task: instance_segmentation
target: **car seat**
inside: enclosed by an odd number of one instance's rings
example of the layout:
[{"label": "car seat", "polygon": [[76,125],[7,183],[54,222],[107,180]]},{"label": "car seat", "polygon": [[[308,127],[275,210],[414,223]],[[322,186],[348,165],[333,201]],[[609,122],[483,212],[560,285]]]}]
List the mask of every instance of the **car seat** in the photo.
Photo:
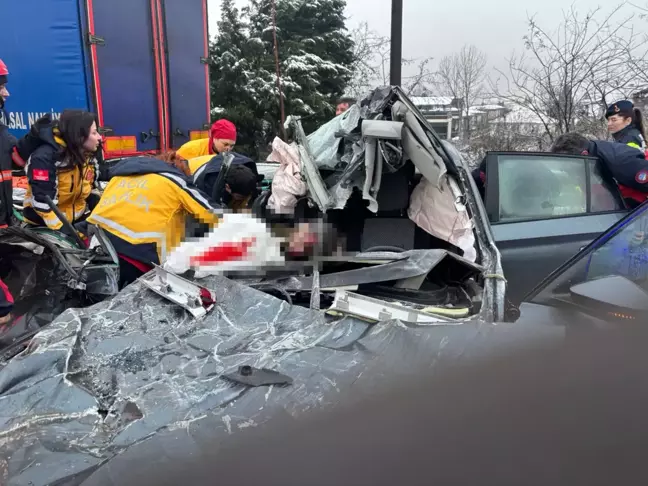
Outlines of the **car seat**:
[{"label": "car seat", "polygon": [[383,173],[380,188],[377,194],[378,210],[375,215],[366,209],[361,242],[362,251],[375,247],[394,247],[409,250],[415,248],[415,236],[416,226],[407,216],[410,198],[412,182],[414,175],[414,166],[410,162],[394,173]]}]

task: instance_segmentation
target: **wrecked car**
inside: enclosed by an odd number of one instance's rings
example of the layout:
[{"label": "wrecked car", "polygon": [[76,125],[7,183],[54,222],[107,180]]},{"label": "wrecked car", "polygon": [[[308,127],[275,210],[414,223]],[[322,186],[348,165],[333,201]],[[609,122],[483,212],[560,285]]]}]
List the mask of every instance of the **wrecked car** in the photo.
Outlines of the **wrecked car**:
[{"label": "wrecked car", "polygon": [[[224,441],[278,418],[296,420],[313,410],[335,406],[342,392],[370,393],[403,375],[411,376],[418,369],[482,359],[519,347],[567,343],[566,337],[585,328],[601,328],[638,323],[647,317],[648,245],[648,204],[643,205],[605,233],[543,282],[521,306],[522,316],[516,323],[491,325],[480,319],[441,318],[435,322],[410,322],[409,315],[378,316],[378,322],[356,317],[349,310],[367,311],[370,300],[346,300],[350,307],[337,306],[343,317],[294,305],[234,280],[214,275],[200,280],[200,286],[188,281],[165,280],[165,270],[156,269],[149,282],[139,281],[124,289],[118,297],[85,309],[70,309],[34,337],[28,349],[4,364],[0,372],[0,400],[2,407],[0,438],[0,476],[7,485],[78,485],[116,484],[117,478],[139,477],[159,461],[201,458],[201,444],[220,438]],[[210,290],[210,299],[200,298],[204,312],[197,317],[173,300],[190,291],[196,299],[204,287]],[[149,284],[182,291],[165,297],[150,290]]]},{"label": "wrecked car", "polygon": [[0,278],[7,286],[14,298],[14,307],[10,323],[0,328],[0,360],[4,361],[19,353],[29,344],[30,340],[41,328],[45,327],[68,308],[88,306],[117,294],[119,271],[116,254],[107,240],[97,228],[93,236],[93,244],[87,249],[62,233],[52,231],[46,228],[28,229],[18,227],[0,228]]},{"label": "wrecked car", "polygon": [[[290,118],[286,123],[294,143],[289,144],[276,139],[269,160],[281,164],[274,174],[271,191],[260,197],[255,210],[262,218],[272,214],[289,214],[298,221],[321,217],[334,226],[342,237],[342,251],[347,254],[368,253],[377,251],[398,252],[417,250],[433,250],[458,263],[441,278],[439,274],[430,279],[436,286],[457,288],[486,304],[480,308],[471,308],[470,316],[485,312],[488,320],[503,320],[505,284],[498,253],[478,194],[466,165],[454,147],[440,140],[423,116],[398,87],[376,89],[365,99],[306,137],[298,118]],[[340,279],[337,284],[344,287],[347,281]],[[297,291],[292,282],[287,290]]]},{"label": "wrecked car", "polygon": [[[346,234],[345,245],[359,245],[359,252],[344,252],[262,269],[262,275],[229,267],[228,276],[212,275],[199,265],[180,276],[160,266],[112,298],[86,308],[69,308],[31,338],[28,347],[0,364],[0,474],[3,484],[89,484],[133,473],[134,463],[154,467],[156,460],[168,461],[175,454],[200,455],[200,437],[228,438],[280,416],[297,419],[311,410],[335,405],[340,394],[348,389],[372,391],[390,378],[442,363],[457,363],[544,340],[562,342],[568,329],[637,319],[645,313],[646,241],[645,215],[648,205],[642,206],[562,267],[531,294],[517,323],[492,325],[504,317],[504,281],[497,251],[471,176],[451,146],[442,144],[412,106],[398,89],[378,90],[358,107],[372,120],[403,123],[368,127],[389,138],[373,137],[359,127],[339,134],[332,172],[318,167],[318,160],[327,160],[314,145],[307,144],[297,119],[291,122],[298,144],[280,147],[288,163],[298,155],[306,172],[306,195],[283,193],[273,210],[282,211],[291,204],[298,218],[325,215]],[[407,189],[420,180],[435,181],[430,192],[448,194],[456,205],[440,207],[469,215],[474,234],[474,262],[463,241],[448,242],[439,237],[438,248],[417,248],[406,206],[381,214],[381,189],[404,186],[383,181],[406,166]],[[358,235],[334,211],[345,212],[352,197],[366,202],[361,207],[369,212]],[[396,220],[403,233],[386,236],[382,218]],[[365,169],[361,153],[377,155],[372,169]],[[605,284],[623,293],[600,292]],[[258,211],[269,210],[267,196]],[[364,233],[375,224],[377,231]]]}]

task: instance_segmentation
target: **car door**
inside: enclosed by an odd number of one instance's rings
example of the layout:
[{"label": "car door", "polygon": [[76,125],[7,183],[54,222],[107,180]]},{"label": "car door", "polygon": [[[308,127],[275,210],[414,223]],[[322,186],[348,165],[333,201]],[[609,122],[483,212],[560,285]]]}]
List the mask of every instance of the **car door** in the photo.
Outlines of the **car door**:
[{"label": "car door", "polygon": [[541,280],[592,241],[596,237],[624,216],[628,211],[618,190],[615,185],[607,183],[601,175],[596,159],[579,156],[570,156],[546,153],[529,153],[499,152],[488,154],[486,160],[486,178],[485,205],[496,243],[501,253],[504,273],[508,283],[508,297],[514,303],[518,303]]},{"label": "car door", "polygon": [[533,322],[564,326],[575,332],[589,328],[606,329],[629,325],[636,326],[646,322],[648,311],[648,204],[645,203],[603,233],[582,251],[575,255],[543,280],[524,298],[520,308],[520,322]]}]

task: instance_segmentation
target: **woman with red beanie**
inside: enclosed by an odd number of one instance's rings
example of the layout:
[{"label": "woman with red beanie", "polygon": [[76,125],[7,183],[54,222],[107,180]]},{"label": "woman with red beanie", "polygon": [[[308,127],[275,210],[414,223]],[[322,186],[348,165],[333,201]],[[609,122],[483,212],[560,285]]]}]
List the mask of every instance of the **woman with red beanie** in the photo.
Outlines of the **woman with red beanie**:
[{"label": "woman with red beanie", "polygon": [[188,160],[198,157],[210,155],[217,155],[221,153],[231,151],[236,142],[237,134],[235,125],[231,122],[225,119],[220,119],[211,126],[209,138],[191,141],[185,144],[176,152],[178,156]]}]

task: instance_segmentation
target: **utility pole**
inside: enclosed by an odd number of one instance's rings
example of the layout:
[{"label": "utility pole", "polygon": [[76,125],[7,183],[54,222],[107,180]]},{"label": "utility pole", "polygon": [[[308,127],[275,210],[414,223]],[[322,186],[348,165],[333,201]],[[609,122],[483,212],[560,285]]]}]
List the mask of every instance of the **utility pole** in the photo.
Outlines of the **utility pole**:
[{"label": "utility pole", "polygon": [[390,84],[393,86],[401,86],[402,57],[402,38],[403,16],[403,0],[392,0],[391,29],[390,67]]}]

